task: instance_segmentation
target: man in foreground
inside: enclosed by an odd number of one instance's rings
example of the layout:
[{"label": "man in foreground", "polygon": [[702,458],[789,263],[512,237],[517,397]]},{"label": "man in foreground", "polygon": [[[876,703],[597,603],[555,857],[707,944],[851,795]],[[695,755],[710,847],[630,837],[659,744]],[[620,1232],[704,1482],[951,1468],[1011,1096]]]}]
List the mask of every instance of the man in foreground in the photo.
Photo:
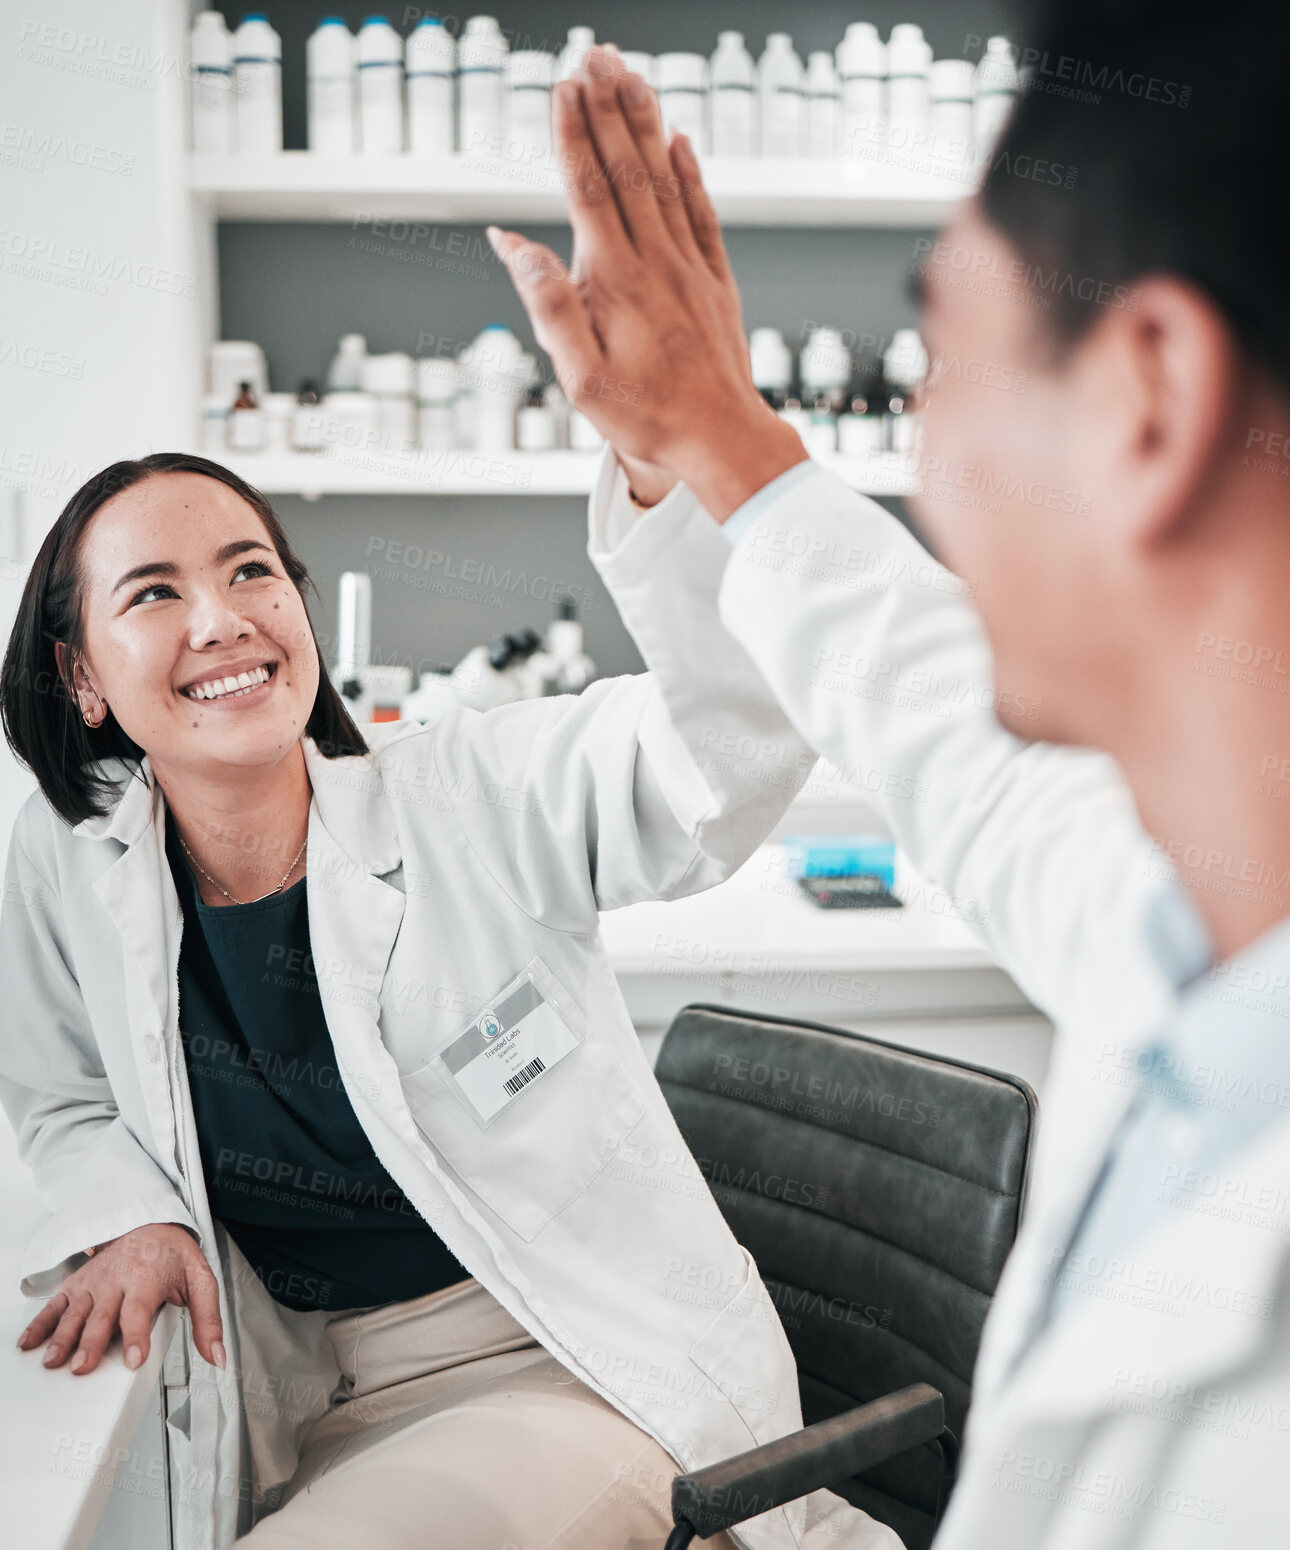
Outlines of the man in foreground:
[{"label": "man in foreground", "polygon": [[[1179,1547],[1274,1543],[1283,1519],[1280,1471],[1290,1419],[1290,1309],[1285,1298],[1290,1207],[1290,809],[1278,779],[1290,753],[1283,683],[1290,656],[1290,315],[1282,294],[1269,161],[1288,110],[1271,73],[1290,41],[1288,13],[1263,2],[1213,28],[1197,4],[1057,3],[1034,41],[1050,58],[1109,62],[1108,86],[1096,104],[1054,94],[1028,95],[1005,135],[980,197],[947,229],[924,270],[924,332],[931,356],[1024,372],[1028,390],[1001,402],[981,373],[943,372],[927,402],[919,521],[953,572],[971,579],[993,652],[997,716],[1014,739],[988,788],[965,766],[965,801],[1007,807],[1017,781],[1045,779],[1021,739],[1098,746],[1119,761],[1146,827],[1187,890],[1161,894],[1139,937],[1107,943],[1103,983],[1069,984],[1056,957],[1028,972],[1027,946],[1058,940],[1065,902],[1049,861],[1062,832],[1060,806],[1017,850],[1007,877],[985,871],[1007,964],[1065,1022],[1049,1091],[1032,1203],[985,1332],[962,1474],[937,1544],[946,1547]],[[556,94],[556,135],[570,165],[577,283],[546,250],[502,232],[493,239],[572,398],[613,441],[641,507],[697,498],[734,544],[719,603],[724,624],[757,662],[801,731],[835,762],[883,755],[864,739],[883,728],[826,670],[877,639],[899,654],[901,590],[842,586],[870,505],[819,470],[754,392],[735,287],[690,147],[664,143],[651,93],[601,54]],[[1016,175],[1023,156],[1079,168],[1075,189],[1055,188]],[[1138,996],[1134,959],[1150,954],[1177,1001]],[[1080,895],[1107,858],[1066,852],[1069,891]],[[801,538],[823,559],[825,580],[807,581],[784,561]],[[1140,858],[1124,851],[1126,889],[1141,890]],[[999,494],[986,503],[959,498],[982,481]],[[943,736],[929,714],[923,742]]]}]

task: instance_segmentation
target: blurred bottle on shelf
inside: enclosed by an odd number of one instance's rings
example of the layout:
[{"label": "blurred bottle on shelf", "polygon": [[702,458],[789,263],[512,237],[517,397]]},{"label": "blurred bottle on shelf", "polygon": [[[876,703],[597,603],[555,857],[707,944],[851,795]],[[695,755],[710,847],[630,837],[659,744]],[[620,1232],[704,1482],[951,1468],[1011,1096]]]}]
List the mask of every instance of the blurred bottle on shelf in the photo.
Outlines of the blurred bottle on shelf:
[{"label": "blurred bottle on shelf", "polygon": [[675,129],[687,137],[697,152],[706,153],[711,149],[708,108],[709,66],[707,59],[698,53],[669,52],[657,56],[658,83],[657,96],[665,130]]},{"label": "blurred bottle on shelf", "polygon": [[234,86],[237,148],[239,153],[259,154],[281,152],[283,144],[281,39],[263,13],[248,13],[234,34]]},{"label": "blurred bottle on shelf", "polygon": [[332,156],[350,156],[355,152],[357,107],[356,100],[355,59],[356,41],[340,17],[327,17],[306,42],[307,102],[307,143],[310,151]]},{"label": "blurred bottle on shelf", "polygon": [[710,66],[711,140],[713,155],[744,158],[754,156],[758,151],[757,73],[754,62],[745,45],[744,35],[737,31],[720,32]]},{"label": "blurred bottle on shelf", "polygon": [[228,424],[228,447],[233,451],[256,452],[263,450],[265,441],[263,412],[250,380],[244,380],[239,385],[239,391],[232,404]]},{"label": "blurred bottle on shelf", "polygon": [[804,75],[802,63],[795,51],[789,33],[775,32],[767,36],[765,49],[758,63],[759,104],[761,117],[761,153],[767,157],[800,157],[805,150]]},{"label": "blurred bottle on shelf", "polygon": [[884,450],[903,455],[917,455],[920,443],[921,417],[915,409],[915,396],[926,375],[928,363],[927,354],[917,329],[897,329],[883,355],[883,373],[890,390],[884,417]]},{"label": "blurred bottle on shelf", "polygon": [[456,65],[456,43],[438,16],[422,18],[407,39],[405,61],[408,138],[409,149],[416,154],[447,156],[453,152],[455,144],[454,108],[454,84]]},{"label": "blurred bottle on shelf", "polygon": [[842,115],[841,148],[844,154],[859,156],[884,142],[886,114],[886,50],[874,25],[868,22],[856,22],[848,25],[843,39],[837,49],[836,60],[841,90],[841,111]]},{"label": "blurred bottle on shelf", "polygon": [[199,13],[194,21],[190,42],[192,133],[192,148],[198,154],[227,154],[235,148],[234,43],[222,13],[208,10]]},{"label": "blurred bottle on shelf", "polygon": [[814,51],[808,57],[805,85],[806,98],[807,152],[812,158],[825,159],[835,157],[840,152],[840,125],[841,121],[839,87],[833,54],[827,51]]},{"label": "blurred bottle on shelf", "polygon": [[458,51],[458,147],[463,154],[487,152],[493,142],[499,142],[504,131],[505,109],[503,72],[508,46],[496,19],[487,15],[468,18]]},{"label": "blurred bottle on shelf", "polygon": [[400,153],[404,148],[404,55],[402,39],[385,16],[375,15],[367,18],[360,28],[357,44],[360,149],[365,156],[383,156]]},{"label": "blurred bottle on shelf", "polygon": [[546,159],[552,150],[551,95],[558,67],[557,57],[548,52],[523,50],[510,53],[506,59],[507,153],[517,155],[526,163]]}]

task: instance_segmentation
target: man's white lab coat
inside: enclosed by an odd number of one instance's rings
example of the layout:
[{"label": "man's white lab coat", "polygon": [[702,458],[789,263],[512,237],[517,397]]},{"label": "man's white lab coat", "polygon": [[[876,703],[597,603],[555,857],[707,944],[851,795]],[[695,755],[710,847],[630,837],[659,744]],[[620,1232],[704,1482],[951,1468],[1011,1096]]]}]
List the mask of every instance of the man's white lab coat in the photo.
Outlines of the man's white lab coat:
[{"label": "man's white lab coat", "polygon": [[[1232,1160],[1231,1179],[1278,1190],[1265,1222],[1197,1193],[1198,1211],[1162,1210],[1158,1228],[1105,1275],[1107,1296],[1072,1296],[1036,1338],[1045,1277],[1062,1256],[1137,1084],[1133,1053],[1178,1008],[1177,992],[1150,949],[1150,914],[1163,890],[1180,887],[1173,867],[1146,835],[1118,767],[1101,753],[1024,742],[999,726],[991,706],[1013,686],[994,683],[988,642],[968,597],[973,585],[944,571],[889,514],[818,467],[763,502],[735,543],[719,595],[720,618],[763,670],[799,732],[880,810],[923,878],[955,897],[1000,964],[1058,1025],[1027,1212],[984,1329],[960,1478],[936,1550],[1179,1550],[1286,1543],[1285,1468],[1290,1458],[1290,1297],[1287,1280],[1290,1114]],[[683,486],[649,516],[666,522],[697,503]],[[1035,708],[1014,693],[1011,709],[1024,718]]]},{"label": "man's white lab coat", "polygon": [[[789,1344],[756,1267],[731,1233],[683,1140],[641,1048],[598,937],[598,909],[695,892],[727,876],[764,837],[814,763],[743,652],[716,623],[716,588],[729,551],[705,514],[663,514],[598,563],[653,672],[593,684],[583,695],[368,728],[373,755],[329,760],[304,738],[310,783],[307,890],[313,957],[338,1072],[378,1158],[462,1263],[546,1349],[689,1468],[713,1462],[800,1427],[797,1376]],[[183,1318],[186,1374],[166,1425],[179,1480],[176,1543],[180,1550],[223,1550],[269,1508],[296,1465],[298,1440],[340,1381],[317,1309],[299,1313],[276,1304],[208,1208],[177,1020],[180,913],[164,850],[163,799],[147,764],[107,815],[68,828],[35,792],[15,821],[0,928],[5,1004],[0,1093],[48,1213],[22,1255],[23,1292],[47,1297],[82,1260],[79,1250],[149,1222],[177,1221],[195,1230],[218,1281],[229,1367],[222,1373],[201,1360]],[[443,1083],[432,1058],[534,960],[583,1040],[484,1130]],[[747,1550],[893,1550],[895,1535],[827,1492],[733,1531]],[[704,754],[728,733],[760,750],[746,761]],[[694,1266],[716,1294],[694,1301]],[[612,460],[593,504],[603,515]]]}]

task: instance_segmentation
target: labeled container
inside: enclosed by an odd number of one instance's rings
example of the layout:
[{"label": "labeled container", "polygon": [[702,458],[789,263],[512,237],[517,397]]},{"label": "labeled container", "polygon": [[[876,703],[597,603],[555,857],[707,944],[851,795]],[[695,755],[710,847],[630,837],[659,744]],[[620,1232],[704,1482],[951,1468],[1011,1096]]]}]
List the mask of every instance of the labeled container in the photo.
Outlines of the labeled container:
[{"label": "labeled container", "polygon": [[416,442],[415,368],[412,357],[400,351],[366,356],[362,366],[361,390],[375,399],[377,408],[377,431],[382,448],[395,453],[406,453]]},{"label": "labeled container", "polygon": [[234,34],[234,81],[237,150],[241,153],[263,154],[281,152],[283,144],[281,57],[281,40],[263,13],[249,13]]},{"label": "labeled container", "polygon": [[744,158],[756,155],[759,149],[759,134],[756,66],[745,45],[743,33],[736,31],[723,31],[718,36],[717,47],[710,61],[710,118],[712,151],[714,155]]},{"label": "labeled container", "polygon": [[675,129],[687,137],[696,151],[705,152],[710,150],[708,114],[709,65],[705,57],[695,53],[671,52],[658,55],[658,100],[665,129]]},{"label": "labeled container", "polygon": [[307,102],[307,143],[310,151],[325,155],[350,156],[355,152],[357,106],[355,60],[356,41],[341,18],[331,17],[324,19],[306,42]]},{"label": "labeled container", "polygon": [[809,54],[806,75],[806,92],[807,154],[814,158],[826,159],[839,155],[841,117],[839,88],[833,55],[825,50]]},{"label": "labeled container", "polygon": [[409,150],[417,154],[444,156],[452,154],[455,143],[454,83],[456,64],[456,44],[439,17],[426,17],[419,22],[407,39],[405,53],[407,124]]},{"label": "labeled container", "polygon": [[787,33],[771,33],[766,40],[766,47],[758,65],[762,155],[769,157],[799,157],[805,149],[804,74],[802,63],[792,46],[792,39]]},{"label": "labeled container", "polygon": [[383,15],[366,18],[359,32],[357,44],[359,113],[361,150],[364,155],[381,156],[401,153],[404,148],[404,74],[403,43],[398,33]]},{"label": "labeled container", "polygon": [[887,140],[893,152],[925,150],[929,136],[929,78],[932,61],[932,51],[919,26],[914,24],[898,24],[892,28],[887,47],[888,77]]},{"label": "labeled container", "polygon": [[266,453],[285,455],[292,451],[292,427],[297,404],[296,395],[288,392],[270,392],[264,396],[262,403],[263,413],[263,449]]},{"label": "labeled container", "polygon": [[213,342],[208,349],[207,364],[208,390],[211,395],[221,397],[226,407],[231,406],[243,381],[249,381],[258,400],[268,392],[267,364],[262,348],[253,341],[222,340]]},{"label": "labeled container", "polygon": [[874,25],[868,22],[856,22],[848,25],[843,39],[835,53],[841,93],[842,149],[844,154],[862,156],[885,141],[886,125],[886,50]]},{"label": "labeled container", "polygon": [[361,385],[363,362],[367,353],[365,336],[355,333],[345,335],[340,339],[338,349],[329,366],[326,382],[329,391],[356,391]]},{"label": "labeled container", "polygon": [[492,452],[515,450],[517,412],[531,368],[531,358],[525,358],[519,341],[503,324],[490,324],[485,327],[472,343],[467,367],[474,394],[473,445],[477,451]]},{"label": "labeled container", "polygon": [[508,154],[516,154],[526,161],[541,160],[548,157],[553,147],[551,116],[551,91],[555,83],[558,61],[555,55],[545,51],[514,51],[507,56],[505,70],[506,86]]},{"label": "labeled container", "polygon": [[571,77],[583,64],[589,51],[595,44],[595,35],[593,27],[581,26],[569,27],[566,43],[559,56],[559,79],[562,81]]},{"label": "labeled container", "polygon": [[416,361],[419,441],[422,447],[434,450],[449,450],[457,445],[454,404],[459,390],[460,369],[456,360],[448,357],[423,357]]},{"label": "labeled container", "polygon": [[201,11],[195,19],[190,38],[192,149],[199,154],[227,154],[236,147],[234,82],[234,41],[226,26],[224,16],[217,11]]},{"label": "labeled container", "polygon": [[463,154],[498,151],[505,126],[504,69],[507,45],[496,19],[487,15],[469,18],[458,51],[458,146]]},{"label": "labeled container", "polygon": [[974,68],[968,60],[940,59],[932,64],[929,79],[929,117],[932,154],[939,169],[951,171],[957,168],[966,168],[971,164],[974,129]]}]

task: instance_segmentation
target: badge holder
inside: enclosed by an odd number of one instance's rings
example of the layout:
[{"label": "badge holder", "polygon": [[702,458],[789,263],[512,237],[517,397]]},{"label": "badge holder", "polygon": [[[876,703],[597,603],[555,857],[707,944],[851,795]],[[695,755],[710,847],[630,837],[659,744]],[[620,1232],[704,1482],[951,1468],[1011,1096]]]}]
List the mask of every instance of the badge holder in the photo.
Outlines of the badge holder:
[{"label": "badge holder", "polygon": [[555,978],[536,957],[492,999],[491,1003],[432,1060],[444,1081],[483,1130],[530,1092],[533,1085],[584,1041],[583,1031],[572,1023]]}]

